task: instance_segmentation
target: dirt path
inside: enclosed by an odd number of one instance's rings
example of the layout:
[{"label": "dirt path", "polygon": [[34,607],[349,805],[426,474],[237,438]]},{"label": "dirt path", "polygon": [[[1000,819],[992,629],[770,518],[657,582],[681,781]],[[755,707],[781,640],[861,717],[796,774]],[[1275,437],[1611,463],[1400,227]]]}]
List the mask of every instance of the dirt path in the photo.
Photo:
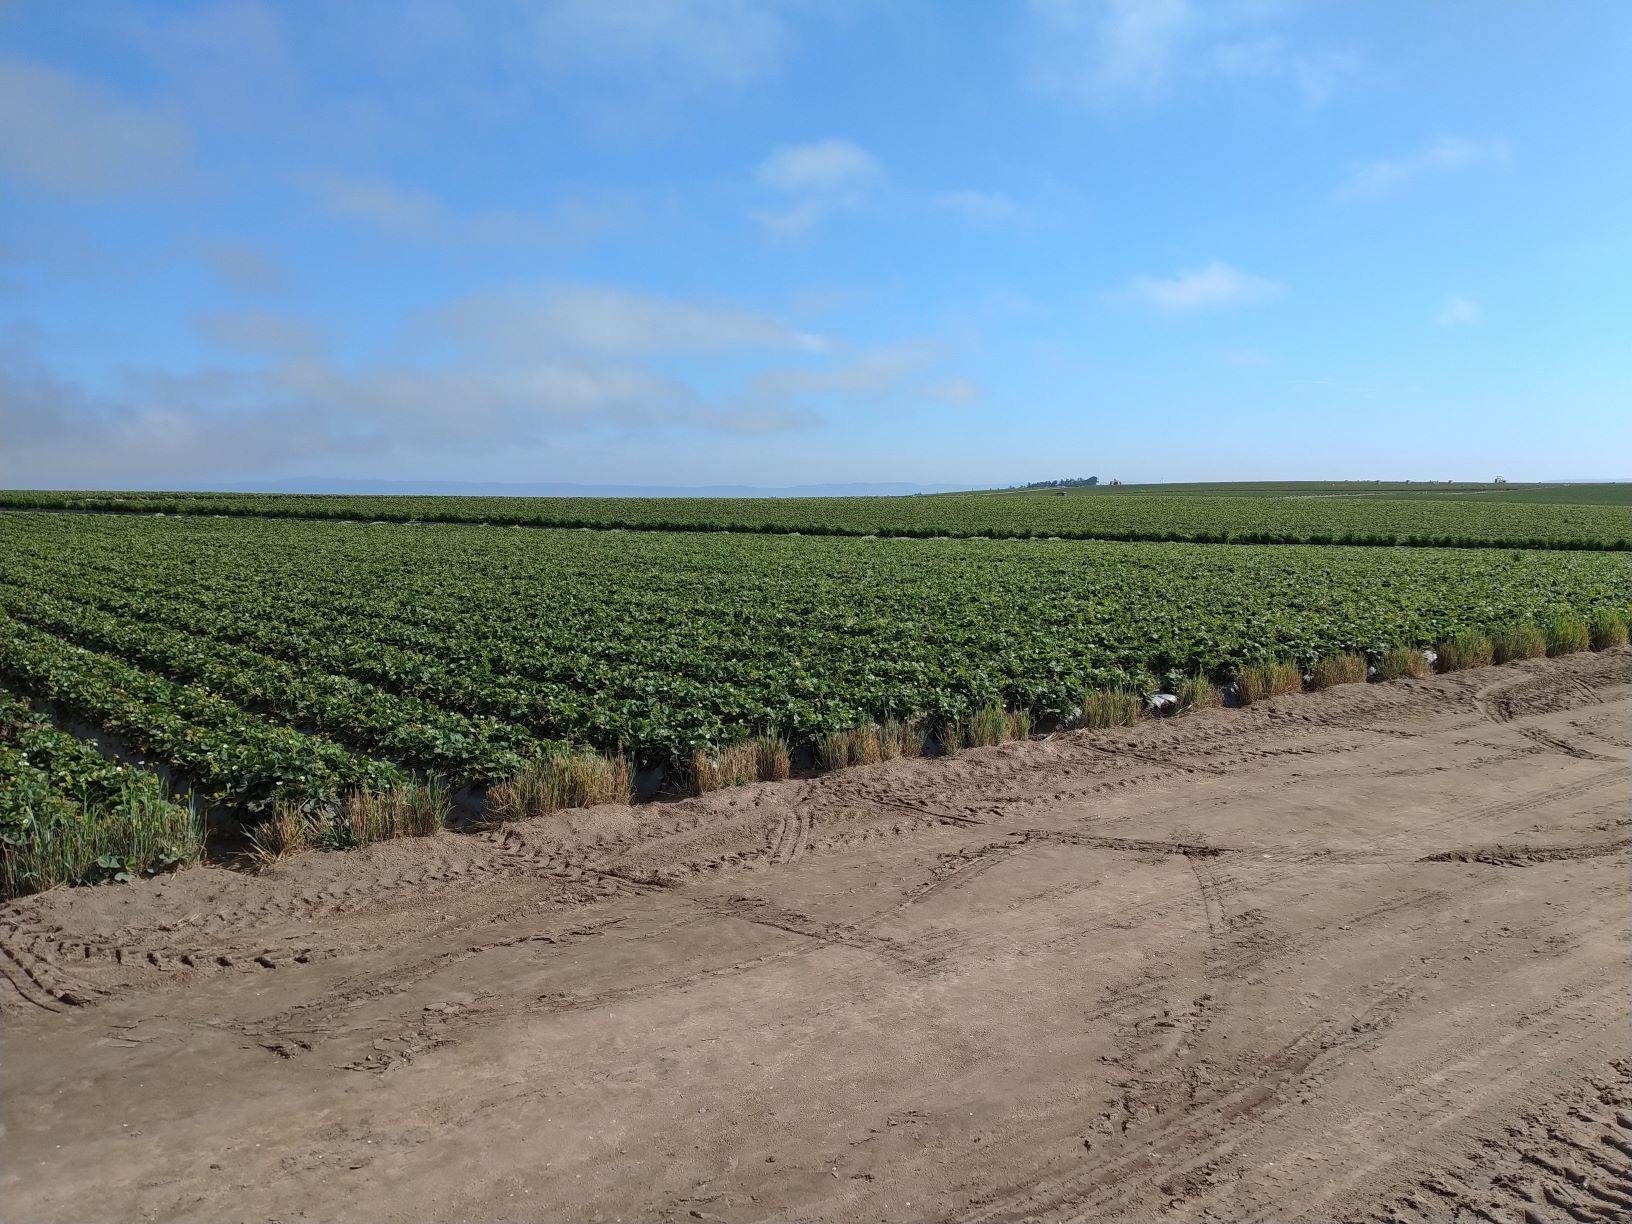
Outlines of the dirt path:
[{"label": "dirt path", "polygon": [[672,806],[591,811],[507,830],[293,861],[257,878],[207,868],[137,886],[51,894],[0,908],[1,1210],[6,1220],[759,1220],[1627,1219],[1632,1213],[1632,875],[1632,654],[1622,650],[1281,699],[1256,707],[730,791]]}]

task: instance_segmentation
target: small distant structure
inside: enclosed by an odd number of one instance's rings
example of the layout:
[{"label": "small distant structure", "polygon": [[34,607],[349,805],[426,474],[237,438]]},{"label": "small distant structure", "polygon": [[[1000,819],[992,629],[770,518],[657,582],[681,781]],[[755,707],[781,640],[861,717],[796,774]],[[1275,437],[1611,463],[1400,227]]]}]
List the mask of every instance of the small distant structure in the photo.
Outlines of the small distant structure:
[{"label": "small distant structure", "polygon": [[1108,482],[1110,486],[1119,486],[1123,483],[1118,479],[1113,478]]},{"label": "small distant structure", "polygon": [[1502,485],[1508,483],[1505,477],[1498,476],[1493,479],[1493,484]]},{"label": "small distant structure", "polygon": [[1065,489],[1077,487],[1093,487],[1099,485],[1099,479],[1096,475],[1084,478],[1070,478],[1032,482],[1022,487],[1027,490],[1050,489]]}]

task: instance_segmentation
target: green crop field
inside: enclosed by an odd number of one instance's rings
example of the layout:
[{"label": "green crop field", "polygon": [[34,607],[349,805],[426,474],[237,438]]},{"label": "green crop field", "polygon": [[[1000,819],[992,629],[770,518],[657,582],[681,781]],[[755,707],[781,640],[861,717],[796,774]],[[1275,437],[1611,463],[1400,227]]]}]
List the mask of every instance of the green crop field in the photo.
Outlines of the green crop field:
[{"label": "green crop field", "polygon": [[1632,549],[1632,485],[1481,486],[1286,483],[1282,484],[1109,487],[914,496],[779,499],[669,498],[351,497],[266,494],[217,494],[0,492],[0,507],[151,513],[706,531],[855,536],[1046,538],[1213,543],[1394,545],[1605,550]]},{"label": "green crop field", "polygon": [[[1594,551],[1252,546],[996,539],[851,539],[769,534],[511,529],[475,526],[14,512],[0,515],[0,679],[17,699],[0,710],[0,762],[10,841],[26,833],[24,791],[96,812],[144,787],[142,769],[125,769],[117,793],[41,762],[48,730],[59,760],[73,739],[50,727],[95,729],[211,807],[253,814],[283,801],[319,805],[429,779],[478,788],[518,775],[530,762],[592,748],[683,779],[696,749],[715,754],[754,735],[818,747],[833,734],[896,720],[937,730],[997,709],[1069,724],[1096,693],[1169,689],[1200,673],[1222,682],[1253,664],[1388,653],[1555,616],[1624,615],[1632,605],[1632,559]],[[103,853],[104,870],[131,864]]]}]

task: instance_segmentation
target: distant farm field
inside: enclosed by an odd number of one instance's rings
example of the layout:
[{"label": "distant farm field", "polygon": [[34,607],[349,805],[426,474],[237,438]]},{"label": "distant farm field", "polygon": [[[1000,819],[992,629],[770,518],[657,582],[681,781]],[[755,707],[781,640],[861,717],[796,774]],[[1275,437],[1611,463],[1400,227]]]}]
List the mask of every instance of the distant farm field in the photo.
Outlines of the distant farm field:
[{"label": "distant farm field", "polygon": [[1632,549],[1632,485],[1483,486],[1287,483],[1271,484],[1075,488],[916,496],[779,499],[681,498],[348,497],[271,494],[0,492],[0,507],[382,521],[455,522],[511,525],[863,536],[1037,538],[1232,543],[1406,545],[1438,547],[1510,547],[1609,550]]}]

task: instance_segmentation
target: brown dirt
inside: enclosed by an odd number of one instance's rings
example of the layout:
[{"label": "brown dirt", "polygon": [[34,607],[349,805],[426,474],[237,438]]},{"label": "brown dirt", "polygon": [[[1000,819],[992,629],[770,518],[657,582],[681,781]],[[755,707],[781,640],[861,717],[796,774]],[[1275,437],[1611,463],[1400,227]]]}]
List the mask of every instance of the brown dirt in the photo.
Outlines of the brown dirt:
[{"label": "brown dirt", "polygon": [[0,907],[4,1090],[0,1206],[6,1220],[1288,1220],[1606,1220],[1632,1217],[1632,975],[1628,975],[1632,653],[1620,650],[1270,700],[1257,706],[718,793],[676,805],[594,809],[503,830],[296,859],[257,877],[207,868],[130,886],[56,893]]}]

